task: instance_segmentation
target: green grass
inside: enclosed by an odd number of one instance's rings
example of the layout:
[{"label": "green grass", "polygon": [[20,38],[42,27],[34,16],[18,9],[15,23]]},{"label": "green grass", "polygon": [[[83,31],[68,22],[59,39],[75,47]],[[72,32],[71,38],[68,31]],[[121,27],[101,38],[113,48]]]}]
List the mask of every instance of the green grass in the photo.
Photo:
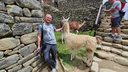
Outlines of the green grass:
[{"label": "green grass", "polygon": [[[69,67],[74,66],[73,62],[70,61],[70,53],[66,46],[66,45],[61,43],[61,32],[56,32],[55,35],[56,35],[57,43],[57,47],[60,58],[63,60],[63,64],[67,67]],[[86,50],[82,48],[81,47],[78,51],[77,49],[77,55],[78,57],[82,57],[86,55],[85,54]],[[81,34],[93,36],[94,32],[95,31],[88,31],[86,32],[82,32],[78,33]]]}]

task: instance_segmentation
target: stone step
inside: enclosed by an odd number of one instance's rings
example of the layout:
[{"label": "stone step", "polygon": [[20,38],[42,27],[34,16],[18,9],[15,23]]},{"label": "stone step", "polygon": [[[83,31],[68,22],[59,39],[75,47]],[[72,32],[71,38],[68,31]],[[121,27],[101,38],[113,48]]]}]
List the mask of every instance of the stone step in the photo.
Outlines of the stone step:
[{"label": "stone step", "polygon": [[[108,35],[112,33],[107,33],[99,31],[97,31],[96,34],[97,35],[104,37],[108,36]],[[128,34],[121,34],[122,38],[124,39],[128,39]]]},{"label": "stone step", "polygon": [[121,29],[121,32],[125,34],[128,34],[128,29]]},{"label": "stone step", "polygon": [[128,44],[128,39],[124,39],[121,41],[116,41],[112,38],[107,36],[108,37],[103,37],[103,40],[106,42],[115,43],[127,46]]},{"label": "stone step", "polygon": [[108,18],[104,18],[106,19],[102,19],[101,22],[110,22],[112,21]]},{"label": "stone step", "polygon": [[128,25],[128,21],[124,21],[122,22],[124,25]]},{"label": "stone step", "polygon": [[[111,32],[111,25],[109,24],[101,24],[99,28],[98,27],[98,31],[106,32],[107,29],[107,32]],[[128,34],[128,25],[121,25],[121,32],[127,34]]]},{"label": "stone step", "polygon": [[98,31],[108,33],[112,32],[111,31],[111,28],[110,27],[108,28],[98,28],[97,32]]},{"label": "stone step", "polygon": [[128,29],[128,25],[121,25],[121,29]]},{"label": "stone step", "polygon": [[92,69],[93,67],[92,72],[124,72],[128,71],[128,66],[124,66],[117,63],[113,61],[103,59],[97,58],[99,57],[94,57],[93,60]]},{"label": "stone step", "polygon": [[[100,28],[97,30],[101,32],[110,33],[111,32],[111,28],[109,27],[102,28],[104,27]],[[124,34],[128,34],[128,29],[121,29],[121,32]]]},{"label": "stone step", "polygon": [[95,53],[97,57],[108,60],[113,61],[124,66],[128,66],[128,58],[123,57],[116,54],[112,54],[111,52],[101,51],[96,51],[96,53]]},{"label": "stone step", "polygon": [[111,23],[112,22],[108,21],[103,22],[102,20],[101,25],[110,25]]},{"label": "stone step", "polygon": [[103,46],[107,46],[112,47],[118,49],[120,49],[124,51],[128,51],[128,46],[123,45],[114,43],[107,42],[103,41],[102,44]]},{"label": "stone step", "polygon": [[102,47],[96,49],[99,50],[112,53],[112,54],[116,54],[120,56],[128,58],[128,51],[127,51],[113,47],[106,46],[102,46]]},{"label": "stone step", "polygon": [[103,25],[101,24],[99,28],[111,28],[111,26],[109,24],[105,25]]}]

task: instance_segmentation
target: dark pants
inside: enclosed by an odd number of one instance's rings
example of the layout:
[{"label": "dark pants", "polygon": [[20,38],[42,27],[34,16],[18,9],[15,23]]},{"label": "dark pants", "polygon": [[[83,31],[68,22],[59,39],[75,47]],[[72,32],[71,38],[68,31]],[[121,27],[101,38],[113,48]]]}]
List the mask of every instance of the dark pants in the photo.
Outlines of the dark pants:
[{"label": "dark pants", "polygon": [[122,19],[125,14],[125,12],[121,11],[119,11],[119,12],[121,19],[122,21]]},{"label": "dark pants", "polygon": [[111,18],[111,25],[112,29],[114,27],[120,27],[121,17],[117,17],[115,18]]},{"label": "dark pants", "polygon": [[43,54],[45,62],[47,62],[50,66],[52,68],[56,68],[56,55],[57,51],[56,44],[43,44],[42,49]]}]

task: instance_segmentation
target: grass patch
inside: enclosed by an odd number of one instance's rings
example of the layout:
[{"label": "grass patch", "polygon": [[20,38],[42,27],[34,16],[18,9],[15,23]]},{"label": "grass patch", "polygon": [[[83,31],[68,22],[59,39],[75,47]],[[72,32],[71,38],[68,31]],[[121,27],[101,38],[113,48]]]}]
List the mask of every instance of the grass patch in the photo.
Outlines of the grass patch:
[{"label": "grass patch", "polygon": [[[66,46],[66,45],[61,43],[61,32],[56,32],[55,34],[57,41],[57,49],[60,57],[63,61],[63,63],[66,67],[70,67],[74,66],[74,63],[76,62],[71,62],[70,59],[70,53]],[[77,49],[77,55],[78,57],[82,57],[86,55],[85,54],[86,50],[82,48],[81,47],[78,51]],[[94,31],[88,31],[86,32],[82,32],[78,33],[81,34],[93,36],[94,35]]]}]

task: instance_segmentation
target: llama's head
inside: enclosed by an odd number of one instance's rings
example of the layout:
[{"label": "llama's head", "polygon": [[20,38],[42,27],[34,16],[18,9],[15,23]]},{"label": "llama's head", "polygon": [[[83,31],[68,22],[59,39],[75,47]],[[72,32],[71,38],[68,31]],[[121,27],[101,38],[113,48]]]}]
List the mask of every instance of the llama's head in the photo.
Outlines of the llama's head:
[{"label": "llama's head", "polygon": [[66,20],[63,16],[62,22],[63,24],[63,28],[64,32],[69,32],[70,31],[69,24],[68,19],[69,21],[69,16]]}]

